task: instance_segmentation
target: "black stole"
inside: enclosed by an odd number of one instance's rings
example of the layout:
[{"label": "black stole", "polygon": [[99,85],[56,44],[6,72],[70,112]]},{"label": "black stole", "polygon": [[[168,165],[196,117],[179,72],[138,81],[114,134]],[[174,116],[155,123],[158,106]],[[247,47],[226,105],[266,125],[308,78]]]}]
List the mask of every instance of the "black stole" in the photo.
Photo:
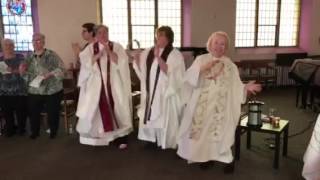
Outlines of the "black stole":
[{"label": "black stole", "polygon": [[[148,54],[146,62],[146,85],[146,104],[144,120],[144,124],[146,124],[146,122],[150,120],[151,111],[151,107],[153,102],[156,86],[157,88],[158,78],[159,80],[160,69],[159,65],[158,65],[156,73],[156,76],[154,84],[153,91],[151,95],[151,100],[150,97],[150,88],[149,90],[150,84],[149,80],[150,75],[151,67],[153,63],[154,59],[154,47],[153,47]],[[164,49],[160,57],[166,62],[168,57],[170,53],[173,49],[173,46],[171,45],[167,45]],[[149,102],[150,100],[150,104]]]},{"label": "black stole", "polygon": [[[114,103],[111,89],[110,76],[110,69],[111,67],[110,58],[108,55],[107,68],[107,80],[106,84],[107,90],[107,95],[105,92],[105,82],[104,84],[101,68],[100,59],[96,60],[101,74],[102,88],[101,86],[99,105],[103,127],[105,132],[112,131],[116,128],[118,127],[116,119],[114,113]],[[93,47],[95,55],[99,53],[100,49],[99,48],[99,44],[100,43],[96,42]],[[109,45],[112,52],[113,49],[113,43],[109,41]]]}]

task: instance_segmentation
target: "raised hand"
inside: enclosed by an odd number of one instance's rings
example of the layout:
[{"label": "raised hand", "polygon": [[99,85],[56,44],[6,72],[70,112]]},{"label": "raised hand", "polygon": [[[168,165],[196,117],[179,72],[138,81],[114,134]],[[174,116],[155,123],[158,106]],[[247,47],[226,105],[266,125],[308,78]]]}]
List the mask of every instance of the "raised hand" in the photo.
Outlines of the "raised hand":
[{"label": "raised hand", "polygon": [[222,65],[218,71],[213,73],[208,76],[206,76],[206,78],[212,80],[216,80],[218,76],[219,77],[223,72],[224,68],[224,64],[222,64]]},{"label": "raised hand", "polygon": [[155,45],[154,50],[154,56],[156,61],[158,62],[160,69],[161,70],[165,73],[167,73],[168,69],[168,66],[165,61],[161,58],[160,54],[160,50],[159,46]]},{"label": "raised hand", "polygon": [[102,43],[104,47],[104,50],[107,54],[109,56],[108,60],[110,60],[115,63],[117,64],[118,62],[118,55],[114,52],[112,51],[110,46],[109,43],[110,42],[104,42],[100,41],[101,45]]},{"label": "raised hand", "polygon": [[220,62],[220,60],[216,60],[214,61],[210,61],[202,65],[201,64],[200,71],[201,73],[205,73],[209,71],[213,66],[219,62]]},{"label": "raised hand", "polygon": [[129,59],[133,60],[131,61],[137,64],[139,67],[140,65],[140,58],[141,50],[134,50],[129,53],[131,58]]},{"label": "raised hand", "polygon": [[73,42],[71,45],[75,55],[78,56],[81,50],[81,48],[79,44],[80,43]]},{"label": "raised hand", "polygon": [[99,51],[99,53],[98,53],[92,57],[92,64],[93,64],[99,59],[100,59],[104,52],[105,51]]},{"label": "raised hand", "polygon": [[155,46],[154,49],[154,57],[159,58],[160,58],[160,48],[157,46]]},{"label": "raised hand", "polygon": [[254,83],[256,82],[254,81],[250,81],[245,85],[245,89],[248,90],[246,91],[254,95],[256,95],[256,93],[261,91],[262,89],[261,84]]},{"label": "raised hand", "polygon": [[109,56],[112,52],[112,51],[110,47],[109,42],[101,41],[99,42],[104,46],[104,50]]}]

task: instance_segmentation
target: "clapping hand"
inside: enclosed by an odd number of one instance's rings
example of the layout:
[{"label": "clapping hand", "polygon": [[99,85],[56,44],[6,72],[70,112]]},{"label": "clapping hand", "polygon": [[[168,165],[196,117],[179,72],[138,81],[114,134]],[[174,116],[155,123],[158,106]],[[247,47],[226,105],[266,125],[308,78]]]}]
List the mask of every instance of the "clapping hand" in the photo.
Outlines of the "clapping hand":
[{"label": "clapping hand", "polygon": [[216,80],[218,76],[219,76],[223,73],[224,65],[223,63],[222,65],[218,71],[213,73],[206,77],[207,79],[212,80]]},{"label": "clapping hand", "polygon": [[135,50],[130,53],[131,55],[130,54],[131,58],[129,58],[133,60],[131,61],[134,62],[139,66],[140,66],[140,58],[141,50]]},{"label": "clapping hand", "polygon": [[104,49],[108,55],[110,55],[112,51],[111,50],[109,43],[110,42],[106,42],[100,41],[100,42],[104,47]]},{"label": "clapping hand", "polygon": [[97,60],[101,58],[104,52],[105,51],[99,51],[98,53],[93,56],[92,60],[92,64],[94,64]]},{"label": "clapping hand", "polygon": [[159,46],[155,45],[154,50],[154,56],[158,63],[161,70],[165,73],[167,73],[168,69],[168,66],[165,61],[161,58],[160,54],[160,50]]},{"label": "clapping hand", "polygon": [[104,47],[104,50],[107,54],[109,56],[108,60],[110,60],[115,63],[117,64],[118,62],[118,55],[112,50],[110,45],[109,42],[100,41],[101,45],[102,43]]},{"label": "clapping hand", "polygon": [[210,61],[204,64],[200,67],[200,71],[203,73],[205,73],[209,71],[210,71],[210,70],[213,66],[219,62],[220,62],[220,60],[216,60],[214,61]]},{"label": "clapping hand", "polygon": [[78,56],[81,50],[81,48],[79,44],[80,43],[72,43],[71,45],[75,55]]},{"label": "clapping hand", "polygon": [[160,58],[160,48],[157,46],[155,46],[154,49],[154,57],[156,58]]}]

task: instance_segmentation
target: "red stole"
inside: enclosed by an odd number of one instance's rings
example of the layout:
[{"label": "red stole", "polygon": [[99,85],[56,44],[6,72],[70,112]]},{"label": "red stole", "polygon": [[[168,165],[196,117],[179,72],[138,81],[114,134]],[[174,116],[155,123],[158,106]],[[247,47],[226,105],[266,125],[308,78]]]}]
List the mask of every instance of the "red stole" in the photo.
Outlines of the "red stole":
[{"label": "red stole", "polygon": [[[105,82],[104,84],[101,68],[100,59],[96,60],[100,71],[102,84],[100,93],[99,106],[99,110],[100,110],[103,127],[105,132],[112,131],[116,128],[118,128],[114,113],[114,103],[111,89],[110,78],[110,69],[111,67],[110,58],[108,55],[107,66],[107,80],[106,84],[107,90],[107,95],[105,92]],[[100,43],[96,42],[93,47],[94,49],[94,53],[95,55],[99,53],[100,49],[99,48],[99,44]],[[110,49],[113,50],[113,45],[110,41],[109,43]]]}]

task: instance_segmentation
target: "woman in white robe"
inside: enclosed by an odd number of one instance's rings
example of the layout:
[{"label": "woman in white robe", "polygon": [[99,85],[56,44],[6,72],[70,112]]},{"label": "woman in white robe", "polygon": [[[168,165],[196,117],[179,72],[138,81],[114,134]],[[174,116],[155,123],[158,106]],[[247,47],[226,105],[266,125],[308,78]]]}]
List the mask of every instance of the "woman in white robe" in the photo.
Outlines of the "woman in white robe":
[{"label": "woman in white robe", "polygon": [[[178,155],[190,162],[203,162],[218,161],[230,164],[233,160],[231,148],[234,142],[234,138],[236,127],[239,121],[241,104],[245,102],[247,91],[254,93],[261,90],[261,86],[250,82],[246,85],[241,82],[238,70],[236,66],[225,54],[228,44],[228,35],[224,32],[215,32],[209,38],[207,44],[207,49],[209,53],[197,57],[193,64],[186,72],[185,81],[186,98],[187,105],[185,109],[179,132],[178,149]],[[233,165],[230,170],[233,172]]]},{"label": "woman in white robe", "polygon": [[320,178],[320,114],[319,114],[316,122],[310,142],[306,151],[304,155],[304,165],[302,173],[303,177],[307,180],[319,180]]},{"label": "woman in white robe", "polygon": [[[112,141],[117,138],[123,137],[124,139],[120,144],[119,148],[126,148],[127,141],[126,136],[132,131],[131,88],[130,72],[129,71],[128,58],[125,51],[120,44],[109,41],[108,34],[108,29],[106,26],[100,25],[97,29],[96,37],[98,41],[87,46],[80,54],[81,66],[81,70],[79,75],[78,84],[80,88],[80,93],[77,111],[77,115],[79,120],[76,128],[80,135],[80,143],[97,146],[102,145],[107,145]],[[107,112],[105,108],[101,109],[101,96],[105,94],[109,106],[108,111],[111,115],[111,129],[106,129],[102,117]],[[114,103],[109,103],[111,98]],[[113,108],[110,108],[110,104],[113,104]],[[98,53],[94,54],[95,48]],[[110,93],[112,97],[108,96]]]},{"label": "woman in white robe", "polygon": [[134,68],[141,82],[141,100],[140,109],[138,110],[139,122],[139,128],[138,139],[153,143],[157,143],[158,146],[164,149],[169,148],[177,148],[177,133],[179,126],[179,121],[183,105],[181,102],[181,91],[185,69],[184,59],[181,53],[176,49],[172,47],[174,35],[172,29],[167,26],[163,26],[158,29],[156,35],[156,43],[155,47],[144,50],[138,59],[133,65]]}]

